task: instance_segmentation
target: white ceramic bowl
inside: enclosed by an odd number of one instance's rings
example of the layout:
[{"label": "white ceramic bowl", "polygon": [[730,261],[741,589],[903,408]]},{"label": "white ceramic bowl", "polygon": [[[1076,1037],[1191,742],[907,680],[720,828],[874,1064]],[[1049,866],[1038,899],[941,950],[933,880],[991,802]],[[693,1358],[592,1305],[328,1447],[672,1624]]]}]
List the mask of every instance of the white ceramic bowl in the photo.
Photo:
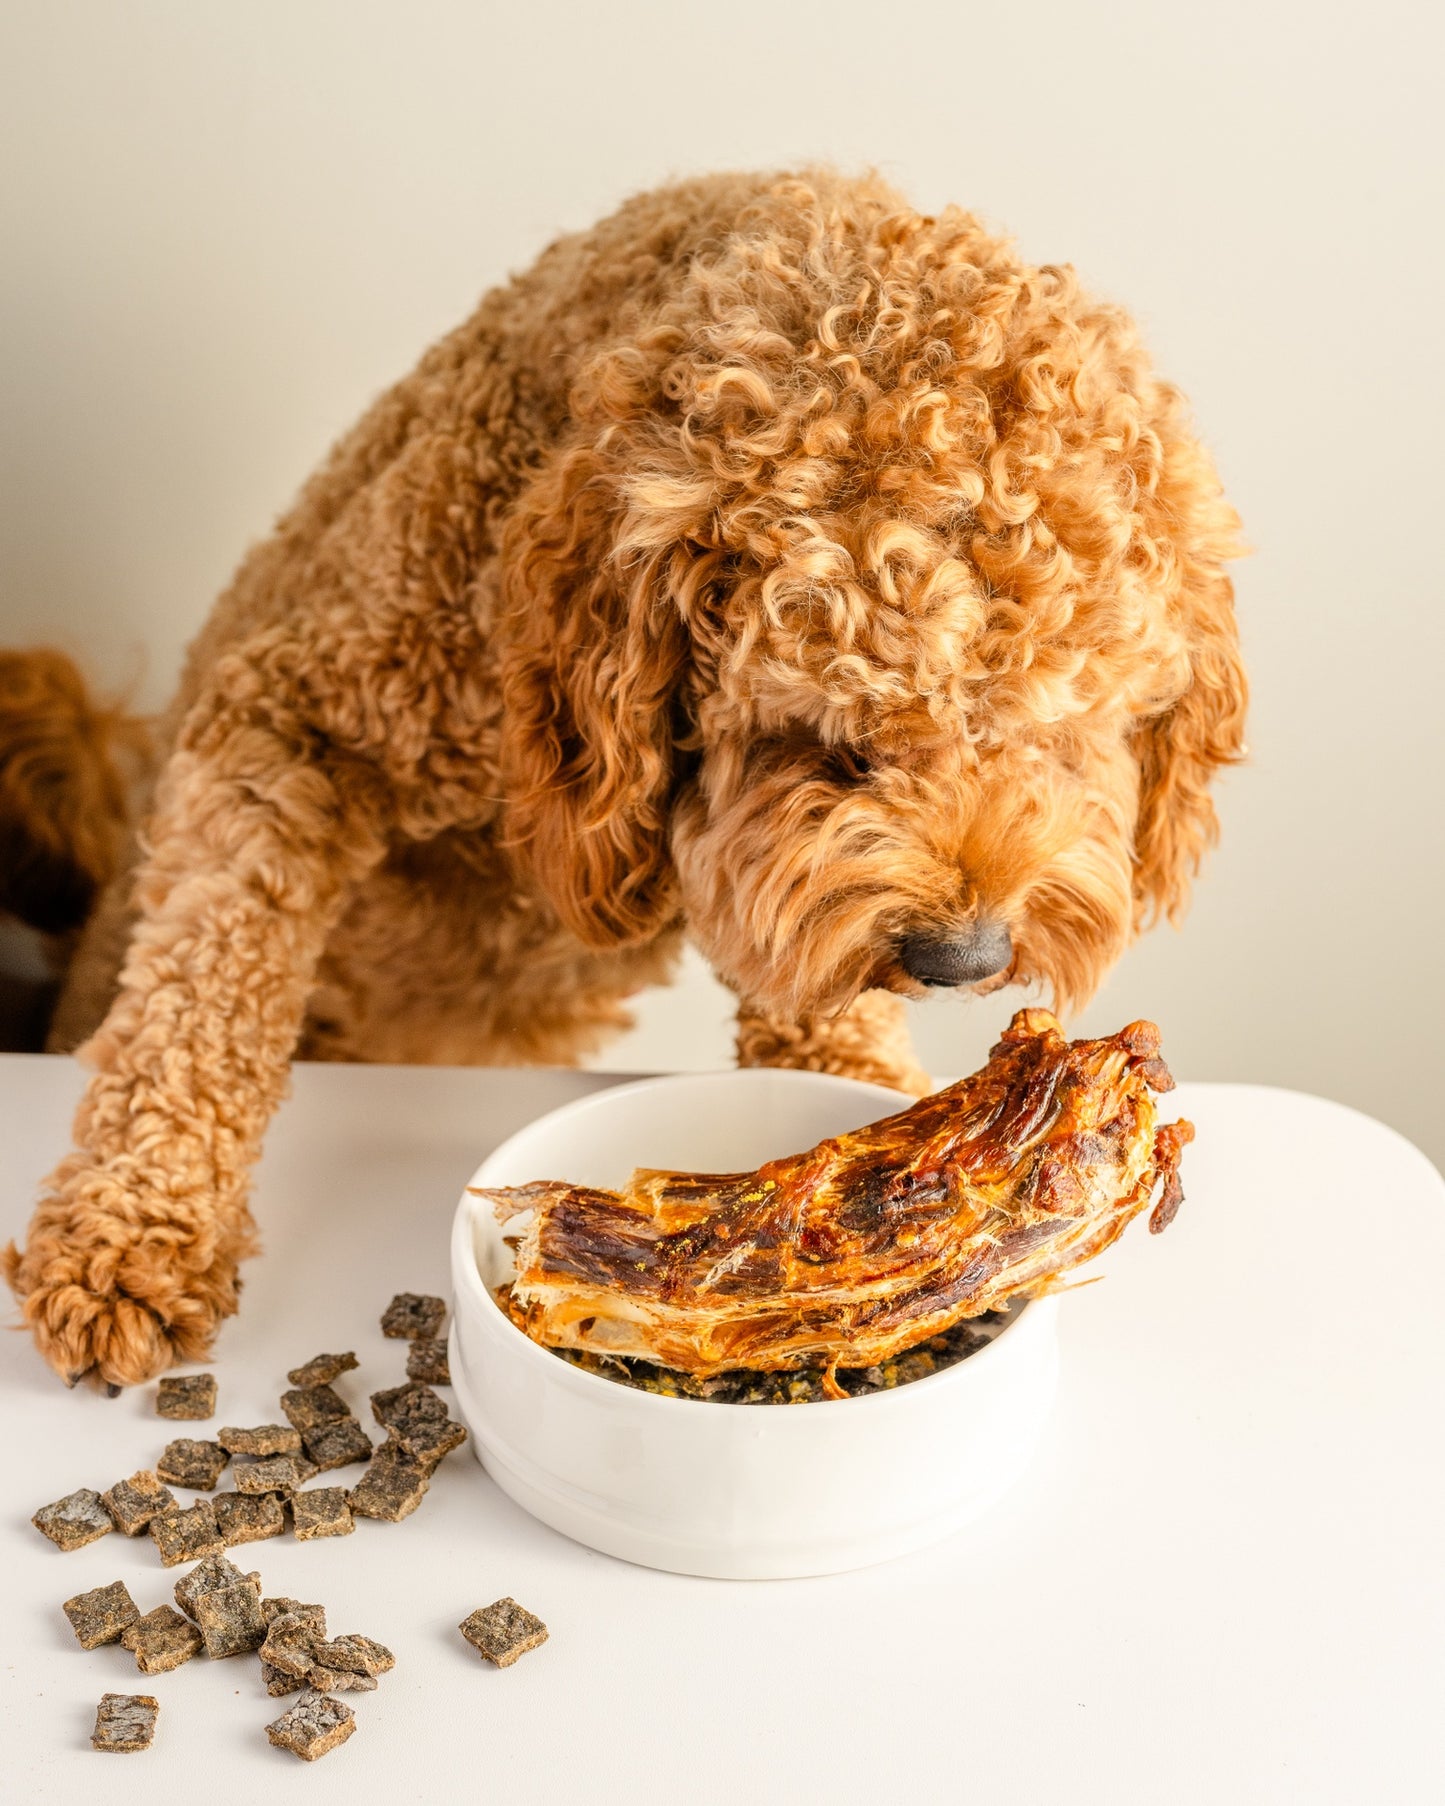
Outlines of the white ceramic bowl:
[{"label": "white ceramic bowl", "polygon": [[[1057,1376],[1055,1301],[1029,1304],[989,1346],[954,1366],[894,1390],[840,1401],[781,1406],[747,1406],[656,1396],[589,1374],[537,1346],[506,1318],[488,1291],[511,1275],[513,1263],[489,1206],[465,1193],[456,1214],[452,1250],[455,1307],[450,1371],[475,1452],[500,1488],[542,1521],[595,1549],[652,1567],[730,1579],[821,1574],[870,1564],[925,1545],[967,1524],[1001,1496],[1024,1470],[1047,1420]],[[505,1142],[478,1169],[471,1184],[501,1187],[545,1178],[618,1188],[634,1167],[742,1171],[891,1113],[905,1101],[887,1089],[829,1076],[782,1070],[743,1070],[644,1080],[595,1093],[542,1117]]]}]

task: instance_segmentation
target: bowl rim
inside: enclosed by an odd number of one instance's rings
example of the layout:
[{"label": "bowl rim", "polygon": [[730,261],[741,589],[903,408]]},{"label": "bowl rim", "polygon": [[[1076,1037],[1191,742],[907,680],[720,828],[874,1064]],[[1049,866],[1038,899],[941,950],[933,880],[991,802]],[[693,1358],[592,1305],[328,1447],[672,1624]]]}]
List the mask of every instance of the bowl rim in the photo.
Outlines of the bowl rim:
[{"label": "bowl rim", "polygon": [[[533,1118],[499,1143],[478,1165],[464,1187],[454,1216],[453,1245],[464,1236],[462,1270],[473,1296],[479,1299],[507,1332],[498,1345],[525,1350],[519,1358],[543,1362],[550,1382],[579,1389],[581,1398],[602,1397],[591,1389],[603,1387],[615,1410],[619,1394],[634,1401],[640,1409],[709,1406],[732,1410],[770,1410],[774,1407],[738,1405],[732,1401],[671,1397],[602,1377],[561,1358],[520,1330],[500,1308],[483,1278],[475,1255],[474,1226],[482,1204],[474,1188],[480,1172],[516,1140],[543,1124],[584,1115],[613,1098],[698,1080],[766,1074],[770,1079],[816,1081],[911,1102],[906,1093],[841,1075],[786,1068],[722,1068],[713,1070],[648,1076],[592,1091]],[[1011,1336],[1016,1343],[1019,1326],[1032,1318],[1035,1331],[1044,1328],[1055,1293],[1019,1300],[1016,1315],[980,1350],[907,1384],[838,1400],[809,1400],[802,1403],[898,1408],[894,1400],[937,1382],[957,1381],[966,1370],[973,1370]],[[784,1422],[795,1416],[790,1408],[781,1406]]]}]

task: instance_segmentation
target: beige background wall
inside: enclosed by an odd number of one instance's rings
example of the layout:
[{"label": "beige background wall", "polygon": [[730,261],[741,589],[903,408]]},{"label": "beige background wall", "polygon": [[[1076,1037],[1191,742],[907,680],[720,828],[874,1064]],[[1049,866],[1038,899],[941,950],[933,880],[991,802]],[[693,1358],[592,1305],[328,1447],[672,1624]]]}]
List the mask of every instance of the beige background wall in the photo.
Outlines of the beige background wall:
[{"label": "beige background wall", "polygon": [[[157,702],[212,595],[335,434],[493,281],[634,190],[677,172],[829,156],[849,166],[875,161],[925,206],[958,200],[1012,226],[1030,256],[1068,261],[1142,315],[1161,366],[1188,388],[1258,552],[1240,572],[1240,610],[1256,689],[1251,764],[1225,787],[1225,837],[1183,934],[1158,933],[1128,956],[1084,1023],[1156,1015],[1177,1071],[1318,1090],[1388,1119],[1442,1158],[1442,636],[1440,457],[1441,144],[1430,122],[1442,44],[1425,6],[993,4],[738,3],[480,4],[7,0],[0,14],[0,166],[4,489],[0,641],[66,644],[100,679]],[[700,970],[678,992],[644,1000],[643,1026],[611,1064],[708,1064],[726,1054],[725,1005]],[[988,1044],[1005,1006],[938,1001],[919,1012],[919,1042],[936,1072],[962,1071]]]}]

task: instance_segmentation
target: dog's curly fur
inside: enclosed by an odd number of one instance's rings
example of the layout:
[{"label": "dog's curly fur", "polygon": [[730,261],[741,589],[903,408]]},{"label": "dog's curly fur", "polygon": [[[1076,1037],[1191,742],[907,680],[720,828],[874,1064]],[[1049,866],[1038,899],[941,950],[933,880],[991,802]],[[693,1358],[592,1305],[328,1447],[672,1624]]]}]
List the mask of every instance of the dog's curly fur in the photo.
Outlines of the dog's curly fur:
[{"label": "dog's curly fur", "polygon": [[161,739],[169,749],[132,880],[111,886],[76,962],[57,1030],[94,1064],[71,1155],[52,1176],[10,1277],[44,1352],[59,1370],[127,1384],[205,1352],[253,1241],[246,1180],[293,1056],[487,1062],[572,1060],[625,1021],[624,996],[668,973],[686,928],[740,997],[740,1058],[844,1072],[920,1089],[899,998],[917,991],[894,951],[905,931],[961,932],[986,913],[1012,930],[1014,978],[1081,1000],[1148,917],[1178,912],[1215,826],[1210,777],[1240,753],[1245,691],[1225,566],[1237,524],[1176,391],[1153,374],[1125,313],[1087,297],[1067,267],[1033,267],[966,212],[921,216],[881,180],[810,171],[689,181],[636,199],[493,293],[342,441],[269,540],[252,550],[194,646]]}]

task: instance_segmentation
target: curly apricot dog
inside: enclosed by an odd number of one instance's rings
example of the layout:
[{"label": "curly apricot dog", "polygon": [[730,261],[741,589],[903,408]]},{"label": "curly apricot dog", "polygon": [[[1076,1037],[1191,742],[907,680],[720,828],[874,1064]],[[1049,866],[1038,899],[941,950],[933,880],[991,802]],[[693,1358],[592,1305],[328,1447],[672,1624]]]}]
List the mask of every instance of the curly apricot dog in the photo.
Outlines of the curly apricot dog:
[{"label": "curly apricot dog", "polygon": [[966,212],[921,216],[881,180],[807,172],[694,180],[635,199],[492,294],[342,441],[270,538],[251,552],[190,652],[134,871],[108,889],[72,971],[58,1031],[94,1065],[71,1154],[54,1173],[9,1275],[44,1353],[62,1374],[130,1384],[206,1351],[254,1242],[247,1178],[295,1051],[311,1057],[450,1062],[568,1061],[626,1020],[622,999],[667,973],[686,931],[740,996],[740,1059],[837,1071],[920,1089],[899,1002],[925,988],[1043,981],[1064,1002],[1083,998],[1151,914],[1177,911],[1214,828],[1210,776],[1240,753],[1245,692],[1227,574],[1238,525],[1176,391],[1153,375],[1125,313],[1086,297],[1067,267],[1032,267]]}]

